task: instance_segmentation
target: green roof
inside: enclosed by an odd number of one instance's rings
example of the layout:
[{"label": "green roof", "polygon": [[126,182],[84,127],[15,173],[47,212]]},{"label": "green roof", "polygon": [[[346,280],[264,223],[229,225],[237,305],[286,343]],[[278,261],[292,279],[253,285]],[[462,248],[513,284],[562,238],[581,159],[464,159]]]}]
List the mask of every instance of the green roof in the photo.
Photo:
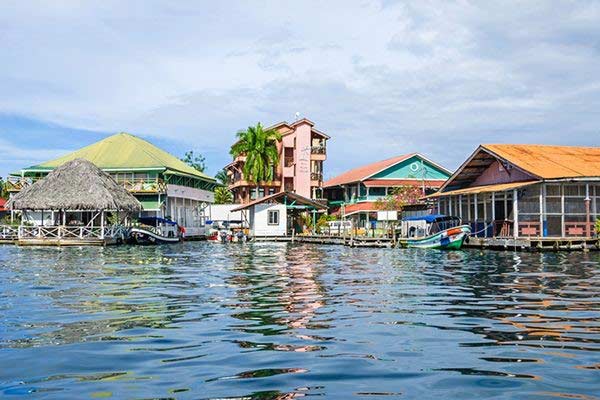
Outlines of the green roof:
[{"label": "green roof", "polygon": [[161,170],[173,173],[200,178],[205,180],[214,181],[214,179],[198,171],[174,156],[143,139],[127,133],[120,133],[111,136],[61,157],[24,169],[25,172],[36,170],[50,170],[76,158],[82,158],[90,161],[102,170]]}]

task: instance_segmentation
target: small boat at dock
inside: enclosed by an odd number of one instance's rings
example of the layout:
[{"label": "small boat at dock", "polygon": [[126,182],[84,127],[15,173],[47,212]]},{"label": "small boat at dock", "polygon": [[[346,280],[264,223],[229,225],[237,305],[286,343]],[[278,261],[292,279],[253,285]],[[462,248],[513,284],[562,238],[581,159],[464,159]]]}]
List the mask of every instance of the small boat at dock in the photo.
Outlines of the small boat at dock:
[{"label": "small boat at dock", "polygon": [[471,233],[471,228],[467,225],[463,225],[460,218],[438,214],[428,215],[409,217],[402,220],[401,225],[401,234],[405,247],[416,248],[443,249],[460,249],[465,241]]},{"label": "small boat at dock", "polygon": [[144,217],[138,219],[139,225],[131,227],[129,231],[129,242],[133,244],[145,245],[164,244],[168,244],[177,243],[181,241],[180,229],[177,223],[168,219],[156,217]]}]

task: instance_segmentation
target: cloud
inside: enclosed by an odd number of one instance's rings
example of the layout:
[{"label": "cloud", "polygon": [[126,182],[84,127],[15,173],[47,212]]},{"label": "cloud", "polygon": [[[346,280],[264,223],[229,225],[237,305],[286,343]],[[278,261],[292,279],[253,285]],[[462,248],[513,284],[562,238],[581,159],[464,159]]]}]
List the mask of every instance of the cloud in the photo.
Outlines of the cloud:
[{"label": "cloud", "polygon": [[[73,137],[73,146],[84,141],[88,133],[127,131],[166,143],[178,150],[193,147],[207,154],[211,173],[227,162],[227,151],[236,131],[258,121],[268,124],[291,119],[296,111],[316,122],[318,127],[332,136],[326,174],[331,176],[358,164],[417,150],[453,169],[481,142],[527,142],[596,145],[599,132],[597,112],[600,102],[600,2],[494,2],[364,1],[262,2],[260,7],[244,2],[109,1],[85,3],[65,0],[60,2],[6,1],[0,5],[0,50],[4,56],[0,69],[0,113],[18,115],[84,132]],[[1,136],[6,147],[15,139]],[[44,146],[56,146],[49,136]],[[27,147],[43,145],[30,142]]]}]

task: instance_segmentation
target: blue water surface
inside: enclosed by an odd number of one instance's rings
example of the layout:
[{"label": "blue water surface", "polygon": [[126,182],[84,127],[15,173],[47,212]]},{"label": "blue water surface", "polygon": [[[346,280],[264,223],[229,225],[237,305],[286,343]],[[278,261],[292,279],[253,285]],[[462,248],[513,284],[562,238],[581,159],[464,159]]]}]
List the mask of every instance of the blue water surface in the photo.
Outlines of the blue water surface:
[{"label": "blue water surface", "polygon": [[218,244],[191,242],[178,245],[150,247],[64,248],[23,248],[0,245],[0,397],[36,399],[106,398],[121,399],[287,399],[316,396],[320,398],[483,399],[600,399],[600,253],[533,253],[368,249],[296,244]]}]

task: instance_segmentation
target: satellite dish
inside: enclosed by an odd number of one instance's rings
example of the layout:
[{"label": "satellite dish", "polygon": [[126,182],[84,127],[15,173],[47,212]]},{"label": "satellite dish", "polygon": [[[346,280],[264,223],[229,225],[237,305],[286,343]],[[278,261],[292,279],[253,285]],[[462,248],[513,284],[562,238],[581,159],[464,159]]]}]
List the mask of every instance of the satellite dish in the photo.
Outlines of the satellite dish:
[{"label": "satellite dish", "polygon": [[295,120],[299,120],[300,116],[300,114],[301,113],[297,112],[295,114]]}]

